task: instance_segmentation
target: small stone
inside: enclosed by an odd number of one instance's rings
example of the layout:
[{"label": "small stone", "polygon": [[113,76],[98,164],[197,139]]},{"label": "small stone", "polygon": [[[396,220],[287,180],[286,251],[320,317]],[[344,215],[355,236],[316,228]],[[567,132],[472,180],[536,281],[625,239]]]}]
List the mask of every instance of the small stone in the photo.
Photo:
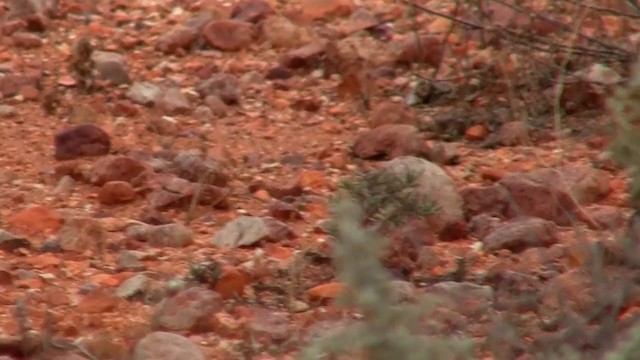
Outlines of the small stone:
[{"label": "small stone", "polygon": [[252,43],[254,35],[254,29],[251,24],[243,21],[235,20],[214,20],[209,23],[203,28],[202,33],[204,40],[212,47],[224,51],[238,51],[247,47]]},{"label": "small stone", "polygon": [[124,203],[129,202],[134,200],[136,196],[136,192],[132,185],[128,182],[124,181],[109,181],[103,185],[98,194],[98,198],[99,202],[105,205],[111,205]]},{"label": "small stone", "polygon": [[158,108],[162,109],[164,113],[168,115],[172,115],[187,114],[191,109],[191,105],[187,97],[177,88],[171,88],[166,90],[164,94],[158,101],[156,105]]},{"label": "small stone", "polygon": [[307,291],[307,295],[311,301],[315,301],[327,299],[334,299],[343,291],[344,287],[341,283],[336,282],[332,282],[315,286]]},{"label": "small stone", "polygon": [[272,218],[264,218],[248,216],[242,216],[228,223],[214,235],[211,241],[212,244],[219,247],[234,247],[249,246],[261,241],[277,241],[292,237],[294,232],[285,224]]},{"label": "small stone", "polygon": [[107,239],[107,232],[100,222],[92,218],[80,217],[75,217],[66,220],[58,235],[58,243],[62,249],[66,251],[83,252],[90,249],[97,250],[106,247]]},{"label": "small stone", "polygon": [[0,105],[0,117],[5,118],[9,118],[14,117],[17,113],[17,111],[15,107],[10,105]]},{"label": "small stone", "polygon": [[4,230],[0,229],[0,250],[7,252],[12,252],[17,249],[22,248],[28,249],[31,248],[31,244],[27,239],[20,237],[14,235]]},{"label": "small stone", "polygon": [[257,23],[264,19],[274,11],[272,9],[268,1],[262,0],[241,0],[234,5],[231,12],[231,18],[236,20],[253,23]]},{"label": "small stone", "polygon": [[131,184],[141,185],[139,183],[147,170],[143,163],[129,156],[117,155],[111,155],[102,158],[95,163],[91,172],[90,179],[93,185],[101,186],[109,182],[120,181],[127,182]]},{"label": "small stone", "polygon": [[143,81],[145,82],[137,82],[133,84],[129,89],[126,94],[127,98],[137,104],[148,106],[154,105],[156,101],[162,97],[162,90],[156,85],[149,82]]},{"label": "small stone", "polygon": [[219,96],[213,95],[208,95],[204,100],[204,104],[206,105],[213,115],[219,118],[222,118],[226,116],[229,110],[228,106],[225,102],[221,100]]},{"label": "small stone", "polygon": [[[209,78],[200,82],[196,86],[196,90],[201,97],[205,98],[211,95],[214,95],[220,98],[225,104],[230,105],[238,104],[241,96],[240,89],[240,82],[234,75],[223,73],[213,75]],[[213,108],[212,111],[216,112]]]},{"label": "small stone", "polygon": [[94,51],[91,56],[91,57],[94,62],[96,70],[100,79],[107,81],[116,86],[131,83],[126,63],[126,60],[123,55],[114,52],[98,51]]},{"label": "small stone", "polygon": [[81,124],[56,133],[54,137],[55,155],[55,160],[68,160],[83,157],[104,155],[108,154],[111,148],[111,140],[108,134],[100,128],[92,124]]},{"label": "small stone", "polygon": [[137,296],[142,296],[145,292],[149,286],[149,279],[147,276],[140,274],[133,276],[122,283],[115,291],[115,295],[122,298],[129,299],[133,298]]},{"label": "small stone", "polygon": [[180,248],[188,246],[192,244],[194,240],[194,236],[192,231],[184,225],[175,223],[160,225],[135,226],[131,227],[127,230],[128,236],[136,240],[144,241],[155,247],[167,247]]},{"label": "small stone", "polygon": [[180,50],[187,50],[195,43],[198,38],[198,30],[192,27],[179,25],[166,32],[158,38],[156,45],[156,49],[166,54],[175,54]]},{"label": "small stone", "polygon": [[42,46],[43,42],[41,38],[37,35],[32,33],[24,32],[15,32],[11,38],[15,47],[21,48],[28,49],[38,48]]},{"label": "small stone", "polygon": [[118,255],[117,260],[117,270],[122,271],[132,271],[137,272],[146,270],[146,266],[140,261],[139,256],[135,253],[131,251],[124,251]]},{"label": "small stone", "polygon": [[160,303],[156,307],[152,321],[152,327],[155,329],[165,329],[175,331],[184,331],[188,330],[194,332],[206,331],[211,329],[212,325],[212,315],[216,313],[222,309],[222,300],[219,294],[214,291],[199,287],[191,287],[171,297],[165,299]]},{"label": "small stone", "polygon": [[411,125],[399,124],[383,125],[363,133],[357,138],[353,147],[353,152],[355,156],[363,159],[387,158],[392,159],[401,156],[419,156],[425,152],[425,148],[418,129]]}]

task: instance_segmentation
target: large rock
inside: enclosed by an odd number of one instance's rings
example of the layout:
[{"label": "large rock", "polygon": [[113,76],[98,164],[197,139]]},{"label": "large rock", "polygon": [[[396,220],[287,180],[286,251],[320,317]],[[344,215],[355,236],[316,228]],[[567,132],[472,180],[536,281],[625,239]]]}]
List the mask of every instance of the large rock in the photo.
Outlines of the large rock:
[{"label": "large rock", "polygon": [[83,157],[104,155],[108,154],[111,148],[111,140],[108,134],[100,128],[92,124],[82,124],[61,131],[55,134],[54,138],[55,154],[54,156],[56,160],[68,160]]},{"label": "large rock", "polygon": [[604,171],[594,169],[589,166],[579,165],[564,166],[561,170],[551,169],[540,169],[525,173],[516,173],[508,174],[498,182],[507,189],[510,203],[510,217],[527,216],[538,217],[552,221],[561,226],[567,226],[572,224],[577,220],[583,221],[592,226],[597,226],[582,210],[581,205],[586,205],[606,197],[610,191],[610,184],[608,176]]},{"label": "large rock", "polygon": [[464,220],[463,205],[463,200],[457,190],[453,181],[440,166],[420,158],[408,156],[403,156],[387,162],[382,167],[398,175],[403,176],[410,172],[417,176],[416,185],[411,191],[415,191],[419,197],[424,198],[435,203],[440,208],[436,212],[428,216],[427,220],[434,232],[440,235],[441,238],[455,238],[465,235],[467,231]]},{"label": "large rock", "polygon": [[537,247],[547,247],[559,242],[559,236],[556,224],[550,221],[538,218],[519,218],[511,221],[497,228],[486,236],[482,240],[487,251],[496,251],[502,249],[507,249],[516,252],[520,252],[528,248]]},{"label": "large rock", "polygon": [[205,360],[205,357],[197,345],[183,336],[171,333],[157,331],[146,336],[137,343],[133,351],[132,360],[182,360],[186,359],[193,360]]}]

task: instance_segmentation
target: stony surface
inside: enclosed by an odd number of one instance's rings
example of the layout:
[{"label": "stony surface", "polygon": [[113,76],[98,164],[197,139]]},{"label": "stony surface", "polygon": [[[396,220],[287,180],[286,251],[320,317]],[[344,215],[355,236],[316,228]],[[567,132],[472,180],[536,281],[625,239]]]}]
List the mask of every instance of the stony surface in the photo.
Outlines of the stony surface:
[{"label": "stony surface", "polygon": [[[3,149],[0,159],[0,301],[8,311],[0,319],[0,357],[58,359],[91,358],[71,349],[37,345],[39,356],[24,353],[20,320],[13,316],[24,309],[29,329],[44,336],[48,330],[59,345],[80,341],[94,359],[293,359],[307,339],[343,328],[363,314],[339,309],[334,299],[349,290],[336,276],[328,225],[331,198],[343,180],[360,170],[378,167],[419,170],[418,190],[440,206],[435,214],[407,222],[389,232],[390,242],[383,260],[393,278],[393,297],[403,303],[414,303],[427,293],[448,299],[433,315],[442,325],[426,334],[467,334],[480,344],[476,359],[528,358],[523,344],[554,349],[557,334],[573,334],[566,342],[587,349],[601,349],[600,334],[623,334],[639,317],[640,293],[636,287],[640,222],[629,199],[628,175],[609,158],[609,116],[603,115],[607,95],[622,78],[603,64],[617,61],[571,60],[561,99],[563,129],[554,129],[551,105],[556,99],[557,71],[565,56],[527,50],[526,55],[513,50],[501,32],[467,31],[439,16],[416,9],[414,20],[406,3],[388,0],[202,1],[137,0],[105,2],[9,0],[0,9],[0,133]],[[492,19],[478,18],[474,7],[430,0],[419,4],[470,23],[509,28],[509,34],[560,35],[561,29],[541,18],[530,21],[509,7],[487,2]],[[592,23],[584,34],[624,34],[614,11]],[[637,49],[637,35],[627,34],[612,42],[622,49]],[[492,319],[512,319],[520,328],[513,332]],[[578,11],[548,18],[571,23]],[[594,309],[618,310],[615,318],[589,312]],[[602,325],[615,319],[615,331],[595,332]],[[602,266],[607,277],[593,278],[592,266]],[[533,84],[523,83],[539,72],[547,75]],[[535,72],[517,73],[532,59]],[[575,333],[564,331],[566,323],[581,324]],[[524,334],[507,341],[495,335]],[[601,249],[606,256],[594,258],[593,249]],[[618,241],[628,231],[630,242]],[[534,6],[553,11],[543,2]]]}]

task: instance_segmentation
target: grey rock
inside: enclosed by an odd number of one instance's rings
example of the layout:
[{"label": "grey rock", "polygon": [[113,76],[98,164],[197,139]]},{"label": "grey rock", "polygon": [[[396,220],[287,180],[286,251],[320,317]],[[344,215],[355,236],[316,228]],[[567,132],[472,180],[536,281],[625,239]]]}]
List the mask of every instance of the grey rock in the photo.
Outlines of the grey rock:
[{"label": "grey rock", "polygon": [[433,202],[440,207],[438,211],[428,216],[428,221],[433,228],[434,232],[439,233],[451,226],[458,223],[464,222],[463,204],[463,200],[456,187],[453,181],[449,176],[439,165],[420,158],[408,156],[402,156],[394,159],[385,163],[382,167],[398,175],[403,176],[409,172],[417,175],[416,186],[412,191],[415,191],[417,195]]},{"label": "grey rock", "polygon": [[145,292],[149,286],[149,278],[141,273],[137,275],[133,276],[126,280],[117,288],[115,292],[116,296],[127,299],[130,299],[137,296],[142,296]]},{"label": "grey rock", "polygon": [[184,337],[176,334],[165,332],[153,332],[145,337],[137,343],[133,351],[132,360],[183,360],[187,359],[192,360],[205,360],[203,353],[196,344]]},{"label": "grey rock", "polygon": [[127,84],[131,82],[129,75],[125,57],[122,55],[117,53],[104,51],[94,51],[91,57],[95,64],[95,68],[100,79],[108,81],[115,85]]},{"label": "grey rock", "polygon": [[219,247],[234,247],[249,246],[261,241],[266,241],[270,240],[275,241],[283,239],[292,236],[292,230],[285,224],[272,218],[265,218],[250,216],[242,216],[228,223],[215,234],[211,241],[212,244]]},{"label": "grey rock", "polygon": [[162,97],[163,93],[159,86],[149,82],[145,81],[141,82],[137,82],[132,85],[126,93],[126,97],[135,103],[142,105],[148,106],[153,105],[156,101]]}]

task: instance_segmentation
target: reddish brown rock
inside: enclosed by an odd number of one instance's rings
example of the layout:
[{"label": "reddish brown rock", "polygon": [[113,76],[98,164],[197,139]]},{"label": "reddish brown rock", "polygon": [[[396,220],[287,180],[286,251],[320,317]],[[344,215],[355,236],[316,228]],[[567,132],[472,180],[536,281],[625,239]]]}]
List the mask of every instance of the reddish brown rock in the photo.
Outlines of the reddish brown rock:
[{"label": "reddish brown rock", "polygon": [[136,196],[136,192],[132,185],[128,182],[124,181],[109,181],[103,185],[98,194],[98,198],[99,202],[106,205],[110,205],[124,203],[134,200]]},{"label": "reddish brown rock", "polygon": [[274,11],[272,9],[268,1],[262,0],[241,0],[234,5],[231,11],[231,19],[237,20],[245,22],[256,23],[264,19]]},{"label": "reddish brown rock", "polygon": [[597,226],[579,205],[587,205],[607,196],[610,190],[609,178],[606,172],[581,165],[569,165],[558,170],[554,169],[540,169],[527,173],[513,173],[505,176],[498,182],[508,190],[510,205],[508,217],[529,216],[538,217],[552,221],[561,226],[571,225],[576,220],[584,222],[593,227]]},{"label": "reddish brown rock", "polygon": [[20,91],[22,87],[29,86],[34,87],[37,89],[41,89],[41,81],[42,77],[40,73],[25,75],[21,74],[10,74],[0,77],[0,93],[4,97],[11,97],[17,95]]},{"label": "reddish brown rock", "polygon": [[391,124],[387,125],[383,125],[365,132],[358,137],[353,147],[353,151],[355,156],[363,159],[394,158],[401,156],[422,155],[426,154],[426,149],[418,130],[414,126],[402,124]]},{"label": "reddish brown rock", "polygon": [[104,155],[108,154],[111,148],[111,140],[108,134],[100,128],[92,124],[82,124],[63,130],[55,134],[54,138],[55,154],[54,156],[56,160],[68,160],[83,157]]},{"label": "reddish brown rock", "polygon": [[254,34],[254,29],[251,24],[243,21],[235,20],[217,20],[209,23],[203,28],[202,33],[204,38],[208,45],[217,49],[225,51],[237,51],[246,48],[253,42]]},{"label": "reddish brown rock", "polygon": [[401,50],[397,56],[396,61],[403,64],[420,63],[425,63],[432,66],[438,66],[441,58],[442,46],[442,42],[438,37],[429,35],[423,35],[418,38],[412,34],[400,45]]},{"label": "reddish brown rock", "polygon": [[86,217],[74,217],[66,220],[64,225],[58,234],[57,241],[60,247],[66,251],[83,252],[91,249],[97,251],[105,246],[107,238],[107,232],[100,222],[95,219]]},{"label": "reddish brown rock", "polygon": [[98,78],[115,86],[131,83],[126,57],[118,53],[106,51],[94,51],[91,55],[91,59],[94,63]]},{"label": "reddish brown rock", "polygon": [[30,49],[41,47],[43,43],[42,39],[38,35],[31,33],[22,32],[18,32],[13,34],[11,38],[13,42],[14,46],[21,48]]},{"label": "reddish brown rock", "polygon": [[274,201],[268,208],[269,215],[274,218],[283,221],[287,221],[297,219],[302,219],[302,215],[296,208],[293,204],[287,203],[280,201]]},{"label": "reddish brown rock", "polygon": [[310,19],[314,19],[329,18],[335,16],[342,16],[340,17],[348,16],[355,10],[356,6],[352,0],[301,0],[301,8],[303,16]]},{"label": "reddish brown rock", "polygon": [[131,101],[127,100],[118,100],[113,103],[111,110],[111,114],[117,117],[121,116],[126,117],[134,117],[138,115],[140,111]]},{"label": "reddish brown rock", "polygon": [[160,51],[166,54],[174,54],[181,50],[187,50],[193,45],[198,38],[198,32],[195,28],[179,25],[159,36],[155,48]]},{"label": "reddish brown rock", "polygon": [[212,75],[209,79],[198,82],[196,89],[201,98],[205,98],[212,95],[219,97],[226,105],[233,105],[239,103],[241,95],[240,88],[240,82],[234,75],[222,73]]},{"label": "reddish brown rock", "polygon": [[464,202],[465,213],[470,217],[483,213],[500,218],[506,215],[509,207],[508,192],[505,188],[497,184],[487,186],[467,186],[461,189],[460,192]]},{"label": "reddish brown rock", "polygon": [[527,125],[524,121],[511,121],[513,122],[508,122],[502,125],[498,133],[499,139],[502,145],[507,146],[511,146],[524,145],[529,144],[530,140],[529,135],[529,131]]},{"label": "reddish brown rock", "polygon": [[201,287],[191,287],[171,297],[164,299],[156,308],[152,321],[152,327],[155,329],[163,329],[175,331],[187,331],[198,332],[210,330],[213,324],[213,319],[212,315],[221,310],[223,305],[221,297],[218,293]]},{"label": "reddish brown rock", "polygon": [[553,222],[538,218],[529,217],[516,219],[502,225],[482,239],[486,250],[490,252],[505,249],[515,252],[520,252],[526,249],[534,247],[547,247],[559,242],[559,236],[557,227]]},{"label": "reddish brown rock", "polygon": [[192,182],[218,186],[223,187],[227,185],[229,181],[229,177],[219,162],[210,157],[204,157],[195,152],[185,151],[178,154],[172,158],[172,165],[171,172],[182,178]]},{"label": "reddish brown rock", "polygon": [[98,160],[94,165],[91,176],[91,180],[92,184],[100,186],[111,181],[123,181],[131,183],[137,186],[141,185],[140,183],[144,178],[145,173],[147,169],[141,162],[131,157],[119,155],[111,155]]},{"label": "reddish brown rock", "polygon": [[327,45],[327,41],[315,41],[301,47],[290,51],[284,54],[279,60],[280,64],[286,68],[292,69],[305,68],[312,68],[316,66],[321,62],[321,58],[325,51]]},{"label": "reddish brown rock", "polygon": [[176,88],[170,88],[165,91],[161,97],[157,100],[156,107],[162,110],[164,114],[171,115],[181,115],[188,114],[191,110],[191,105],[187,97],[182,93],[180,89]]},{"label": "reddish brown rock", "polygon": [[410,107],[400,102],[383,101],[374,105],[369,120],[369,127],[374,128],[388,124],[400,124],[415,125],[416,121],[416,115],[414,110]]},{"label": "reddish brown rock", "polygon": [[198,204],[210,206],[221,209],[228,208],[229,204],[228,198],[229,194],[228,190],[212,185],[193,183],[184,179],[175,177],[165,181],[161,188],[157,189],[150,197],[150,206],[154,209],[161,210],[171,208],[179,208],[183,209],[187,206],[191,204],[193,197],[196,193],[199,193]]},{"label": "reddish brown rock", "polygon": [[229,106],[216,95],[209,95],[204,99],[204,103],[214,116],[221,118],[226,116],[229,111]]},{"label": "reddish brown rock", "polygon": [[7,223],[13,228],[20,231],[28,234],[32,234],[49,231],[57,231],[62,225],[63,221],[59,214],[54,210],[44,206],[31,206],[23,210],[16,212],[7,219]]}]

